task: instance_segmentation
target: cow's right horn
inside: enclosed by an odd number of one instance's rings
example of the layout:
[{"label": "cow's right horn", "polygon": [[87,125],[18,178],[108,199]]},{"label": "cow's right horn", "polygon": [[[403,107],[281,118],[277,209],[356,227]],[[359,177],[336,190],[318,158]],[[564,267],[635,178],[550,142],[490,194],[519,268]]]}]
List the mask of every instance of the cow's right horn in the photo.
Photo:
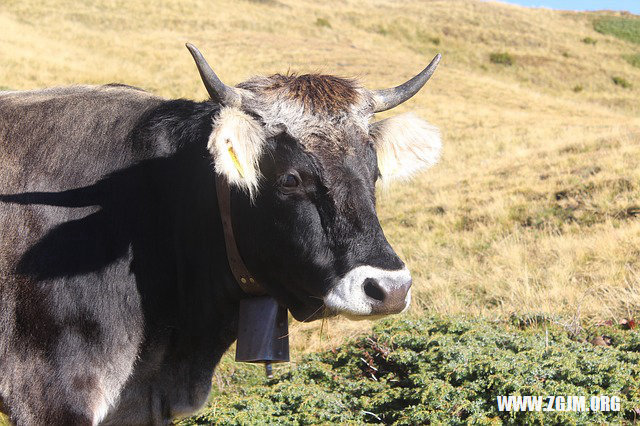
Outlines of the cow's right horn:
[{"label": "cow's right horn", "polygon": [[211,98],[226,106],[241,106],[241,96],[236,89],[221,82],[205,59],[201,52],[193,45],[189,43],[186,43],[186,47],[188,48],[194,59],[203,82]]}]

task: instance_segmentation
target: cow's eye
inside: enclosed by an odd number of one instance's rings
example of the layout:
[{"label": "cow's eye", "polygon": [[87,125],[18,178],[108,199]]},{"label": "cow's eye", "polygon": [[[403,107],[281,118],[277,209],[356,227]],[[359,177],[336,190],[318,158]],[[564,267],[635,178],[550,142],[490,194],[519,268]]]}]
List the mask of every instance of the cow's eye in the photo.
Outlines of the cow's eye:
[{"label": "cow's eye", "polygon": [[292,187],[294,187],[298,185],[298,182],[296,178],[293,174],[287,174],[285,177],[283,182],[283,186],[291,188]]},{"label": "cow's eye", "polygon": [[281,180],[281,184],[283,188],[290,189],[294,189],[301,185],[300,179],[296,173],[287,173],[282,176]]}]

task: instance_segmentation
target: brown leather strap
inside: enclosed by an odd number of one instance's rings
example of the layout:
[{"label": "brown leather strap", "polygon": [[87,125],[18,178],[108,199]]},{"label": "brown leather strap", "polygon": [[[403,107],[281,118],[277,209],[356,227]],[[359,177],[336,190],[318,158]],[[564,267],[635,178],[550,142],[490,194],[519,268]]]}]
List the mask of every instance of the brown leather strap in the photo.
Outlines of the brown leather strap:
[{"label": "brown leather strap", "polygon": [[230,189],[227,181],[225,177],[220,175],[216,175],[216,188],[219,208],[223,229],[227,255],[229,266],[236,281],[244,292],[251,295],[262,295],[266,294],[264,288],[248,270],[242,259],[238,250],[234,235],[231,218],[230,201]]}]

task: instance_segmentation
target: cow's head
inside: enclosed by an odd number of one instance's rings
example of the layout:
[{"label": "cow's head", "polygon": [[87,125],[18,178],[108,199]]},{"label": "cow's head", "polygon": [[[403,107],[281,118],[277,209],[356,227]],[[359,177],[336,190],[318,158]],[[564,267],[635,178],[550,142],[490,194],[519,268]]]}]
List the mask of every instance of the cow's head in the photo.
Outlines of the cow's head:
[{"label": "cow's head", "polygon": [[309,320],[332,314],[342,314],[353,317],[399,313],[409,307],[411,279],[409,271],[386,240],[377,217],[375,207],[375,187],[377,179],[385,182],[405,178],[422,169],[432,166],[439,158],[441,145],[438,129],[409,113],[372,123],[374,113],[390,109],[409,99],[425,84],[437,66],[439,55],[420,74],[397,88],[373,91],[360,86],[356,81],[323,75],[277,75],[253,78],[234,87],[227,86],[220,81],[195,47],[188,44],[209,94],[221,104],[208,145],[214,159],[216,173],[225,176],[233,188],[232,216],[238,247],[247,266],[267,287],[268,292],[286,306],[298,320]]}]

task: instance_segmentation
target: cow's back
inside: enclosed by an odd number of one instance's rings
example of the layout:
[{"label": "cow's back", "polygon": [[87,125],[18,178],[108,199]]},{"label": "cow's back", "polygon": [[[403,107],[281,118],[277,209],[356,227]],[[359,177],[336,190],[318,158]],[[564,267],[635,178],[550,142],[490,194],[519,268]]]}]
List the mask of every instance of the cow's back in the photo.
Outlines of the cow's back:
[{"label": "cow's back", "polygon": [[132,161],[136,154],[126,140],[141,118],[148,111],[158,106],[163,100],[148,93],[131,87],[116,85],[101,86],[78,86],[19,92],[0,92],[0,193],[12,193],[20,191],[65,190],[71,185],[86,185]]}]

